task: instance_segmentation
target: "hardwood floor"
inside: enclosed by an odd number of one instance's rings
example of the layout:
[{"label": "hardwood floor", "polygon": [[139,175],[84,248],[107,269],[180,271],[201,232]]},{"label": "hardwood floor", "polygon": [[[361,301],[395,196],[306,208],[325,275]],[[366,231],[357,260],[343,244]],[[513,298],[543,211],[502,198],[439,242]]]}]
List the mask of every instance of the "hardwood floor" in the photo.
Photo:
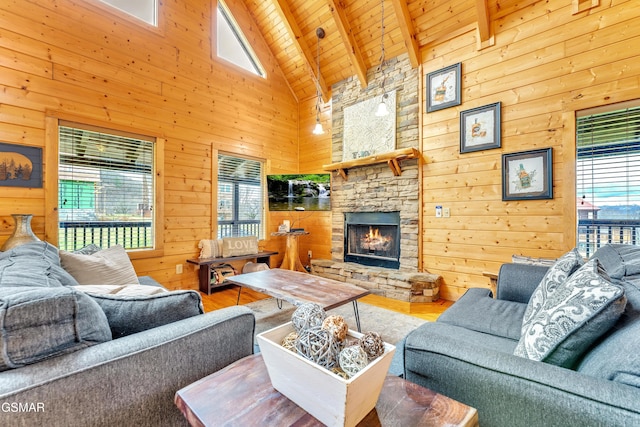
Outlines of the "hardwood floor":
[{"label": "hardwood floor", "polygon": [[[392,299],[376,295],[368,295],[358,300],[361,302],[409,315],[430,321],[434,321],[454,302],[442,299],[432,303],[410,303]],[[201,292],[205,313],[211,311],[225,307],[235,305],[238,297],[238,287],[231,285],[230,286],[219,288],[214,290],[211,295],[207,295]],[[271,297],[244,287],[240,293],[240,305]]]}]

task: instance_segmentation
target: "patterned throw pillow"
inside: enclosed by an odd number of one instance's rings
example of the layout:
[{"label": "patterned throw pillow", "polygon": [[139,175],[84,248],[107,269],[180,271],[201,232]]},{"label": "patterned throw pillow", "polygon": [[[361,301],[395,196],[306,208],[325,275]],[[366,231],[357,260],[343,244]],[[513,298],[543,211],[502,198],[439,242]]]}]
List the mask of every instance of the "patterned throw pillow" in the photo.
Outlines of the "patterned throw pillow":
[{"label": "patterned throw pillow", "polygon": [[602,269],[598,260],[591,260],[577,271],[566,281],[553,288],[553,292],[546,293],[538,310],[523,324],[521,337],[514,353],[515,355],[564,367],[571,368],[592,343],[612,327],[624,311],[626,300],[623,287],[610,282]]},{"label": "patterned throw pillow", "polygon": [[538,286],[532,294],[525,311],[523,319],[522,334],[524,334],[526,326],[535,315],[541,310],[544,303],[557,288],[563,283],[579,268],[584,264],[582,257],[576,247],[568,252],[558,259],[549,269]]},{"label": "patterned throw pillow", "polygon": [[199,258],[216,258],[222,256],[222,239],[213,239],[215,240],[201,239],[197,247],[201,250]]}]

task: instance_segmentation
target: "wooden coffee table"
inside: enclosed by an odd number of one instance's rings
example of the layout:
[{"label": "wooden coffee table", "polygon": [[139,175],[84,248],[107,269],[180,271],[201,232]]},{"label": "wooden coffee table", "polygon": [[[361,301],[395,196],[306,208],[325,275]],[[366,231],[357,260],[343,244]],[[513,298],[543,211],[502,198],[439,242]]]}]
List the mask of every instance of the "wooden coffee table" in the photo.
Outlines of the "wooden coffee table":
[{"label": "wooden coffee table", "polygon": [[[226,283],[230,283],[272,296],[277,299],[286,301],[296,306],[306,303],[315,303],[327,310],[352,302],[357,328],[360,332],[360,322],[357,304],[357,299],[369,294],[369,290],[351,284],[296,271],[277,268],[233,276],[227,279]],[[238,294],[238,303],[240,297],[241,287]]]},{"label": "wooden coffee table", "polygon": [[[272,387],[262,356],[258,354],[246,357],[178,391],[175,396],[174,402],[192,426],[262,426],[266,425],[281,426],[323,426],[320,422]],[[359,426],[478,426],[477,410],[468,406],[398,377],[387,376],[375,408],[360,422]]]}]

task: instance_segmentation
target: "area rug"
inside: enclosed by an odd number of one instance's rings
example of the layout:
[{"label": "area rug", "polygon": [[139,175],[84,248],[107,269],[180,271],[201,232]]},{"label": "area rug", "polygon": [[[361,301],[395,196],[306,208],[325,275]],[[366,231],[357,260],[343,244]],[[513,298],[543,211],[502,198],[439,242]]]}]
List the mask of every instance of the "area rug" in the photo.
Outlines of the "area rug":
[{"label": "area rug", "polygon": [[[358,308],[362,332],[373,331],[378,332],[385,342],[396,345],[397,349],[389,373],[393,375],[401,375],[403,370],[402,347],[402,342],[405,336],[411,331],[426,322],[425,320],[364,303],[358,302]],[[254,311],[256,319],[256,335],[270,329],[291,321],[291,316],[295,309],[293,305],[281,300],[282,309],[279,309],[275,298],[266,299],[246,304],[247,307]],[[335,314],[343,316],[350,329],[357,331],[353,305],[349,303],[328,311],[329,315]],[[256,352],[260,351],[257,344]]]}]

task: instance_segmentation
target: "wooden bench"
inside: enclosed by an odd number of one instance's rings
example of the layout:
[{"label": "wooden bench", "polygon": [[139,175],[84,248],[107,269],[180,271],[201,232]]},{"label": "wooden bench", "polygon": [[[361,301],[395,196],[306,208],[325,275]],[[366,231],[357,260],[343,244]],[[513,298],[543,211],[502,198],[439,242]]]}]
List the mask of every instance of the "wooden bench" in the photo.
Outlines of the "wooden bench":
[{"label": "wooden bench", "polygon": [[213,288],[220,286],[226,286],[228,283],[217,284],[215,283],[211,284],[211,269],[216,266],[222,264],[240,260],[248,260],[255,259],[257,263],[266,263],[270,268],[270,257],[279,253],[272,250],[251,254],[227,257],[207,258],[197,258],[187,259],[187,263],[193,264],[199,266],[199,290],[204,293],[210,295]]}]

